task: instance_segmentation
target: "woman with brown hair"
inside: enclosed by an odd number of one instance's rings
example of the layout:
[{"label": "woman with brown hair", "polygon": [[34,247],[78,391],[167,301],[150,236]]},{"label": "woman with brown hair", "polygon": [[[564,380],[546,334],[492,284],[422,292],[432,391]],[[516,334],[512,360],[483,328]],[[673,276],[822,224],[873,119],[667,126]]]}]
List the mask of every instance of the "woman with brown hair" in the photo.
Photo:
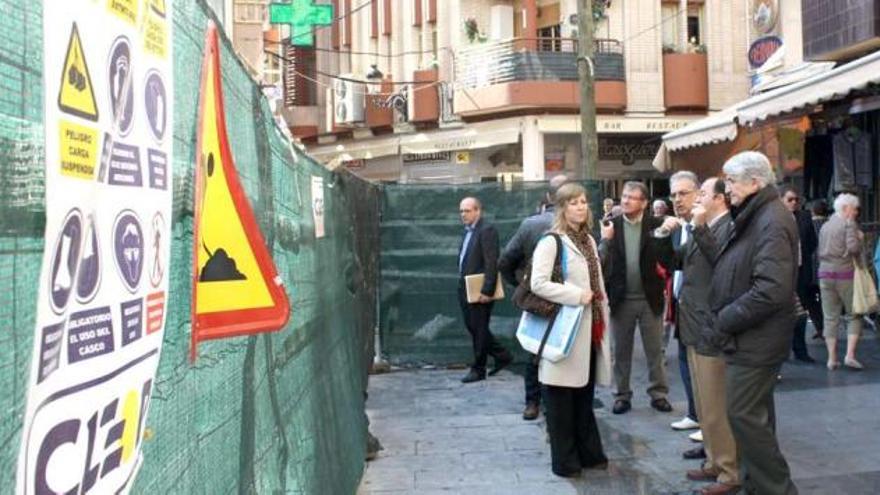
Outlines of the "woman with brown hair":
[{"label": "woman with brown hair", "polygon": [[539,366],[539,381],[544,385],[553,472],[557,475],[567,477],[579,476],[582,468],[605,469],[607,463],[592,406],[596,384],[609,385],[611,372],[609,339],[607,333],[608,309],[596,242],[591,235],[592,215],[586,197],[586,190],[580,184],[570,183],[562,186],[556,193],[556,215],[551,232],[559,235],[563,245],[564,283],[552,282],[551,278],[558,245],[552,237],[546,236],[537,244],[532,261],[531,288],[533,293],[555,303],[571,306],[585,306],[577,334],[568,357],[556,362],[542,359]]}]

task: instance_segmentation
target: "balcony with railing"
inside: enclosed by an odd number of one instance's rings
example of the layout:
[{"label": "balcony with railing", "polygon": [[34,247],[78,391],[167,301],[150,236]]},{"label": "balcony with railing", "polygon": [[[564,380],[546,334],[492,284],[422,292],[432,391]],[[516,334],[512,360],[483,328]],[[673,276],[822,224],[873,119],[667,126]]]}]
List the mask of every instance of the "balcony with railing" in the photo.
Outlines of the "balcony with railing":
[{"label": "balcony with railing", "polygon": [[[454,99],[455,113],[465,117],[514,112],[532,109],[564,111],[579,111],[579,82],[577,64],[577,40],[570,38],[515,38],[508,40],[484,43],[459,50],[455,55],[455,69],[456,89]],[[601,39],[595,41],[594,53],[595,79],[595,96],[598,112],[617,113],[626,110],[626,84],[623,46],[616,40]]]}]

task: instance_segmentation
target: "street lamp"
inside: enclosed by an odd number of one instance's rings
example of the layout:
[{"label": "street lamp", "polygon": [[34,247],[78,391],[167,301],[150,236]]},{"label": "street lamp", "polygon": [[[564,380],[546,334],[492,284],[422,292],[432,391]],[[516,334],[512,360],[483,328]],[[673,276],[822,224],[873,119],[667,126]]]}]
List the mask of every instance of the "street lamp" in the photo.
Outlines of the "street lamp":
[{"label": "street lamp", "polygon": [[378,69],[377,64],[371,64],[371,69],[366,75],[366,79],[371,80],[381,80],[383,77],[383,73]]}]

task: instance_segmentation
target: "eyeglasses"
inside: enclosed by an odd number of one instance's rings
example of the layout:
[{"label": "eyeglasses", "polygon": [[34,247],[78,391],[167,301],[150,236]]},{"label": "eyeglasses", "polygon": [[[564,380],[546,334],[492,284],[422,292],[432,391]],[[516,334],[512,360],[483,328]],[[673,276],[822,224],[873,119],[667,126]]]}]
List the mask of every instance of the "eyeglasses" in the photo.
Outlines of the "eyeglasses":
[{"label": "eyeglasses", "polygon": [[642,201],[646,199],[644,196],[638,195],[633,195],[625,193],[622,195],[622,199],[625,199],[637,201]]},{"label": "eyeglasses", "polygon": [[681,191],[675,192],[670,194],[669,199],[674,200],[680,197],[683,198],[688,196],[694,193],[696,191],[692,190],[688,190],[690,191]]}]

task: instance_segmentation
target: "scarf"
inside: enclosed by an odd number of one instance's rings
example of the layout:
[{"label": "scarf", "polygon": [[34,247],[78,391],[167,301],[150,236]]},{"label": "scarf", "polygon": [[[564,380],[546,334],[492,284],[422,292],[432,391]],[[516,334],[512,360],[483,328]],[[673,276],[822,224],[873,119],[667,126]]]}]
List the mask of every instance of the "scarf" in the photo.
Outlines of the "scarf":
[{"label": "scarf", "polygon": [[604,316],[601,303],[605,298],[599,277],[600,270],[598,257],[588,229],[583,229],[579,231],[575,232],[569,229],[567,234],[571,238],[575,245],[585,257],[588,265],[590,281],[590,285],[593,292],[593,304],[591,304],[592,322],[591,329],[592,331],[591,336],[593,344],[601,344],[604,335],[605,327]]}]

